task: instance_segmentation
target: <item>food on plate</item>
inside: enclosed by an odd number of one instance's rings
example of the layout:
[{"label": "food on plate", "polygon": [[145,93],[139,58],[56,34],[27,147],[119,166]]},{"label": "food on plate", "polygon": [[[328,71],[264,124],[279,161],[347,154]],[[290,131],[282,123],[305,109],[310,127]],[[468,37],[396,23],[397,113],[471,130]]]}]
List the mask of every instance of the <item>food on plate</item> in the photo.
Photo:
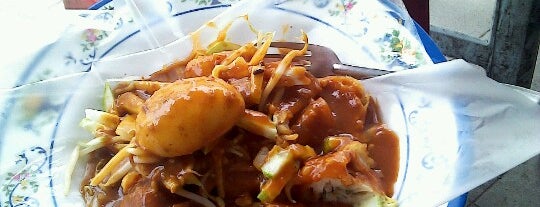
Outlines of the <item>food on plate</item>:
[{"label": "food on plate", "polygon": [[215,141],[233,127],[239,120],[245,109],[243,97],[233,86],[218,78],[198,77],[178,80],[154,92],[143,104],[136,120],[136,135],[134,140],[141,149],[162,157],[175,157],[190,154],[204,147],[207,143]]},{"label": "food on plate", "polygon": [[314,77],[301,65],[296,64],[295,58],[307,52],[307,35],[302,33],[302,39],[306,45],[303,49],[287,51],[283,59],[269,60],[264,58],[273,39],[273,33],[260,34],[256,42],[240,45],[228,42],[223,38],[217,40],[205,50],[196,50],[188,60],[167,65],[144,80],[122,82],[115,86],[106,85],[103,102],[103,111],[88,108],[80,125],[91,132],[95,138],[75,149],[74,156],[89,155],[84,179],[80,191],[87,206],[336,206],[397,206],[397,202],[391,198],[398,171],[399,149],[397,136],[379,120],[377,105],[357,80],[347,76]]}]

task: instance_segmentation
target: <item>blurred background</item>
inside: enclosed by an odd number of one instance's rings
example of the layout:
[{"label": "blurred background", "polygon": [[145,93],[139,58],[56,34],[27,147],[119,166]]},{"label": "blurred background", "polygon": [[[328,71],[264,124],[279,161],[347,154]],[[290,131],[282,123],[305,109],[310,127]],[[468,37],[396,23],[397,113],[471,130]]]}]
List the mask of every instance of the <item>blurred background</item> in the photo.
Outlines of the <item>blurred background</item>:
[{"label": "blurred background", "polygon": [[[521,27],[523,31],[501,31],[496,35],[493,30],[494,26],[497,22],[497,15],[501,12],[512,12],[512,8],[507,6],[520,7],[527,1],[476,0],[429,0],[430,28],[431,34],[443,51],[443,53],[451,58],[463,58],[476,64],[483,65],[486,69],[486,63],[481,59],[486,51],[481,46],[488,47],[503,38],[498,36],[515,36],[506,41],[513,41],[513,46],[517,46],[515,51],[519,51],[521,46],[521,52],[532,57],[528,64],[521,62],[522,66],[529,70],[527,78],[533,77],[530,85],[520,83],[525,87],[540,91],[540,58],[538,54],[539,28],[539,15],[538,1],[530,1],[532,4],[528,11],[523,8],[522,13],[529,13],[528,20],[523,17],[515,17],[509,24],[523,23],[525,27]],[[466,207],[511,206],[533,207],[540,206],[540,156],[537,156],[502,175],[469,192]],[[514,53],[513,56],[502,58],[526,58]],[[510,48],[496,47],[492,50],[513,50]],[[505,7],[508,11],[501,10],[501,7]],[[501,22],[499,15],[499,24],[505,24]],[[517,45],[520,41],[524,45]],[[513,63],[520,63],[518,59]],[[520,85],[518,80],[514,84]],[[494,65],[488,61],[487,64]]]}]

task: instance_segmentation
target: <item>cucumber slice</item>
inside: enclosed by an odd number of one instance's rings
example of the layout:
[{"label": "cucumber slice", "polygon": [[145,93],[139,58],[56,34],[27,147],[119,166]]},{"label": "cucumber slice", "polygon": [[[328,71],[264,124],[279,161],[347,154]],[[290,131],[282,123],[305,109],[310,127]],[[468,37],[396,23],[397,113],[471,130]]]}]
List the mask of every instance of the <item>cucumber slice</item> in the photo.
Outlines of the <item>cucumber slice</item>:
[{"label": "cucumber slice", "polygon": [[282,190],[287,184],[296,174],[299,168],[299,164],[294,160],[290,162],[281,162],[284,164],[277,174],[274,175],[274,177],[266,181],[261,188],[260,192],[257,196],[258,199],[264,203],[272,202],[281,192]]},{"label": "cucumber slice", "polygon": [[281,171],[285,168],[289,166],[294,162],[294,158],[292,153],[288,150],[284,150],[279,152],[270,158],[261,168],[261,170],[266,178],[271,179]]},{"label": "cucumber slice", "polygon": [[325,154],[335,150],[338,146],[340,146],[342,142],[339,138],[333,137],[328,137],[324,139],[323,144],[323,153],[325,153]]},{"label": "cucumber slice", "polygon": [[285,185],[285,182],[284,184],[278,183],[280,180],[269,180],[263,185],[260,192],[257,196],[258,199],[264,203],[273,201],[276,197],[280,194],[283,187],[280,187]]},{"label": "cucumber slice", "polygon": [[111,88],[108,82],[105,83],[103,98],[103,102],[102,103],[104,111],[109,112],[113,109],[114,105],[114,96]]},{"label": "cucumber slice", "polygon": [[275,145],[268,154],[269,157],[266,162],[262,165],[261,170],[267,181],[261,186],[261,190],[257,197],[261,201],[264,203],[272,202],[280,194],[282,190],[297,174],[300,168],[300,163],[302,160],[306,160],[315,155],[314,151],[311,147],[294,144],[289,146],[285,149]]}]

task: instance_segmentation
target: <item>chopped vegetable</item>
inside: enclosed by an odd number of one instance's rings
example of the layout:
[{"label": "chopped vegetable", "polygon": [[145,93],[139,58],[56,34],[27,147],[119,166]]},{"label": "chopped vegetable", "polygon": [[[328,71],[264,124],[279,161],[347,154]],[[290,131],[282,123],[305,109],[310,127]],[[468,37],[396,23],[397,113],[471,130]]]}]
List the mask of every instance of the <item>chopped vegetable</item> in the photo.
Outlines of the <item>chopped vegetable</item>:
[{"label": "chopped vegetable", "polygon": [[312,147],[293,144],[284,149],[278,146],[274,146],[270,152],[268,152],[268,158],[261,168],[263,175],[267,178],[266,182],[262,185],[261,190],[257,197],[257,198],[263,202],[271,202],[280,194],[283,189],[296,175],[300,167],[300,163],[316,155]]},{"label": "chopped vegetable", "polygon": [[325,139],[324,138],[323,147],[323,151],[325,154],[330,152],[336,149],[342,143],[341,139],[334,137],[329,137]]},{"label": "chopped vegetable", "polygon": [[112,91],[108,82],[105,83],[103,98],[103,107],[104,111],[109,112],[111,112],[114,107],[114,96]]},{"label": "chopped vegetable", "polygon": [[[288,182],[293,178],[296,173],[298,169],[298,164],[296,163],[291,162],[294,166],[289,167],[279,175],[276,175],[274,179],[271,179],[264,183],[259,194],[258,193],[257,198],[263,202],[270,202],[274,200],[281,192]],[[291,170],[291,169],[295,169],[296,170]]]},{"label": "chopped vegetable", "polygon": [[71,181],[72,175],[78,160],[79,156],[79,152],[80,146],[77,145],[72,152],[70,159],[67,165],[64,180],[64,195],[68,195],[71,185]]},{"label": "chopped vegetable", "polygon": [[267,178],[271,179],[275,176],[281,171],[285,169],[289,168],[293,165],[295,161],[292,153],[288,150],[284,150],[279,152],[275,155],[270,158],[261,168],[263,175]]},{"label": "chopped vegetable", "polygon": [[121,163],[125,160],[128,160],[130,154],[125,150],[131,146],[127,146],[118,152],[95,176],[95,177],[91,179],[90,184],[92,186],[96,186],[102,182],[105,178],[114,174],[114,171],[119,165]]},{"label": "chopped vegetable", "polygon": [[263,136],[270,139],[275,140],[278,135],[276,126],[270,119],[267,115],[261,112],[246,109],[240,119],[237,123],[237,126],[257,135]]},{"label": "chopped vegetable", "polygon": [[86,117],[82,119],[79,125],[83,128],[92,133],[95,135],[97,132],[102,131],[106,131],[115,130],[120,121],[120,119],[117,115],[110,113],[105,112],[92,109],[86,109],[85,111]]},{"label": "chopped vegetable", "polygon": [[230,51],[235,50],[241,47],[240,45],[232,43],[233,42],[223,41],[218,41],[220,42],[215,42],[208,46],[208,50],[206,52],[207,55],[224,51]]}]

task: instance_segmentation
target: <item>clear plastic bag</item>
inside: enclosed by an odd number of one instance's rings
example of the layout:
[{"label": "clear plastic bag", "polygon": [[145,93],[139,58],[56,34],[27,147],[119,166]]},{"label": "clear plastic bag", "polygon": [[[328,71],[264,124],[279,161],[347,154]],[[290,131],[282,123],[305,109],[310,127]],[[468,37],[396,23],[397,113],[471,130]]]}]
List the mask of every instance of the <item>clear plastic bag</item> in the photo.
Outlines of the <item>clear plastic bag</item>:
[{"label": "clear plastic bag", "polygon": [[[404,70],[385,76],[362,81],[367,90],[378,100],[382,109],[384,121],[400,136],[401,163],[395,196],[401,206],[435,206],[444,203],[540,153],[540,94],[524,89],[512,88],[489,79],[482,69],[460,60],[434,65],[426,63],[414,70]],[[70,75],[0,91],[0,104],[5,107],[0,109],[0,163],[7,167],[0,168],[0,175],[3,182],[1,203],[8,205],[81,205],[82,201],[78,190],[85,163],[84,159],[77,164],[71,184],[71,190],[65,195],[65,165],[77,143],[90,139],[91,135],[81,129],[77,124],[84,116],[84,108],[100,109],[105,79],[132,76],[139,77],[148,75],[170,62],[186,57],[193,48],[192,36],[184,31],[176,33],[170,31],[163,35],[178,35],[179,39],[169,43],[159,42],[149,47],[154,49],[123,56],[119,55],[107,56],[93,63],[90,71]],[[310,18],[309,14],[298,14],[288,11],[304,1],[276,5],[263,1],[251,1],[221,8],[224,12],[213,20],[215,27],[204,26],[199,34],[201,44],[205,45],[214,40],[218,30],[242,14],[248,14],[255,27],[265,31],[275,31],[279,38],[294,41],[301,28],[309,34],[310,42],[331,46],[345,63],[386,68],[394,65],[379,62],[377,58],[357,54],[378,54],[364,51],[370,47],[357,47],[363,40],[351,39],[338,28]],[[255,35],[239,20],[228,33],[231,41],[241,43],[252,40]],[[294,27],[281,35],[283,23],[268,22],[268,16],[278,19],[287,19],[286,25]],[[402,35],[410,38],[416,38],[415,32]],[[364,40],[374,40],[367,33]],[[421,48],[418,53],[428,56]],[[310,2],[309,7],[318,7]],[[157,29],[153,34],[159,36]]]}]

